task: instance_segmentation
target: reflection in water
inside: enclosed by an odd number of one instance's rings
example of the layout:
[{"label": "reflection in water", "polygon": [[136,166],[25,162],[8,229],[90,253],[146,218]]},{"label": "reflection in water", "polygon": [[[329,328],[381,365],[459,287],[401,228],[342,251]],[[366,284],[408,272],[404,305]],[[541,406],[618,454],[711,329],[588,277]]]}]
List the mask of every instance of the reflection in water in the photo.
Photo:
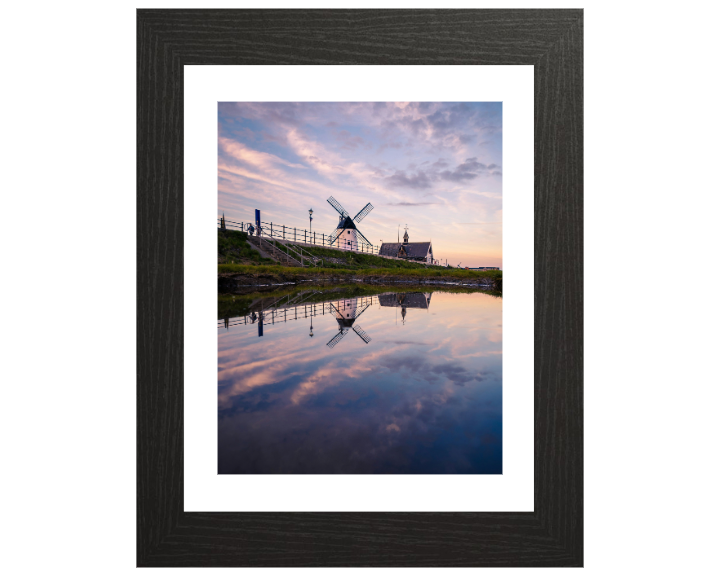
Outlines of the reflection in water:
[{"label": "reflection in water", "polygon": [[361,303],[358,308],[358,298],[347,300],[339,302],[338,308],[331,303],[329,305],[334,311],[339,328],[339,332],[327,343],[328,347],[332,348],[351,330],[355,332],[366,344],[370,342],[371,338],[359,327],[361,326],[355,324],[356,319],[366,310],[371,306],[372,302]]},{"label": "reflection in water", "polygon": [[[282,297],[266,296],[252,303],[247,315],[224,319],[218,324],[219,374],[219,473],[344,473],[417,474],[502,473],[502,300],[484,293],[409,292],[350,298],[310,290]],[[357,323],[361,315],[364,329]]]},{"label": "reflection in water", "polygon": [[402,293],[398,294],[383,294],[379,295],[380,305],[390,307],[400,307],[402,322],[404,324],[407,312],[407,308],[415,308],[428,309],[430,304],[431,293]]}]

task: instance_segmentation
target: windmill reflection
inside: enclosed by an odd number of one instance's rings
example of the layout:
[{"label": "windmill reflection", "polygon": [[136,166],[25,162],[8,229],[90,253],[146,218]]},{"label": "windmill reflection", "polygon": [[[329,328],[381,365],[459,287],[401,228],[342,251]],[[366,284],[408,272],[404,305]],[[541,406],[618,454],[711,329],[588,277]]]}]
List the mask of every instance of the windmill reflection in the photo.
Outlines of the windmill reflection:
[{"label": "windmill reflection", "polygon": [[[352,330],[366,345],[372,339],[357,323],[358,317],[374,304],[378,304],[382,307],[391,307],[400,308],[403,324],[409,308],[428,310],[432,294],[418,292],[396,293],[387,293],[374,296],[347,298],[332,298],[332,294],[324,294],[320,291],[308,290],[278,298],[264,297],[252,302],[248,315],[232,318],[225,318],[218,323],[218,328],[223,328],[227,330],[231,327],[241,325],[257,325],[258,337],[263,337],[265,329],[271,329],[276,325],[295,320],[309,319],[310,323],[309,337],[313,337],[313,319],[326,315],[336,320],[339,332],[326,345],[332,349]],[[313,302],[309,300],[322,300]]]},{"label": "windmill reflection", "polygon": [[335,306],[331,303],[330,305],[335,313],[339,328],[339,332],[327,344],[328,347],[332,348],[340,342],[347,332],[351,330],[355,332],[366,344],[370,342],[371,338],[365,333],[359,325],[354,325],[356,319],[366,310],[372,305],[372,300],[362,304],[358,309],[358,299],[350,299],[337,303],[342,309]]}]

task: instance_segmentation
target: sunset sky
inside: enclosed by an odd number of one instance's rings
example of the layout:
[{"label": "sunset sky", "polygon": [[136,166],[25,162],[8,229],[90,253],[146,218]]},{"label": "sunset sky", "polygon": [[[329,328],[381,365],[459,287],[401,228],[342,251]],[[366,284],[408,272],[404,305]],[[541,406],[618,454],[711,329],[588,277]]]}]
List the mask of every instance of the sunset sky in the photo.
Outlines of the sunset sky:
[{"label": "sunset sky", "polygon": [[244,223],[254,219],[254,209],[261,209],[263,221],[299,228],[308,228],[308,208],[313,208],[313,231],[332,234],[339,216],[325,200],[332,195],[353,216],[369,201],[375,208],[357,227],[378,248],[382,240],[396,243],[399,224],[401,237],[407,223],[410,242],[432,241],[434,255],[454,266],[502,266],[502,103],[300,103],[218,103],[218,217],[224,212],[227,219]]}]

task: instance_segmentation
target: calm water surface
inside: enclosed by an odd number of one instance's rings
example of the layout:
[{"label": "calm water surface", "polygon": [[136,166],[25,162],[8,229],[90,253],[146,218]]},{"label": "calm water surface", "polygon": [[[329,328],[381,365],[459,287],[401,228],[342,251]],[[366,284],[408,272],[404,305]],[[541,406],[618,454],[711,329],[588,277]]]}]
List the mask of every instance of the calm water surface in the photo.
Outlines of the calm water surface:
[{"label": "calm water surface", "polygon": [[502,474],[502,299],[485,293],[415,292],[344,298],[341,293],[325,294],[309,291],[276,298],[270,295],[235,317],[218,322],[219,473],[224,474],[454,474]]}]

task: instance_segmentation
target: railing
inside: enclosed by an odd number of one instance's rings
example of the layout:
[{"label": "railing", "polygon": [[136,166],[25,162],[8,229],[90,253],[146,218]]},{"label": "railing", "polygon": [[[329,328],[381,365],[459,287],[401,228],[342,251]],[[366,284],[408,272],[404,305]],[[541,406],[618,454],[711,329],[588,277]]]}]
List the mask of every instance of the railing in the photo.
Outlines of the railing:
[{"label": "railing", "polygon": [[[361,241],[353,242],[338,238],[331,242],[331,236],[324,233],[310,232],[306,229],[300,229],[274,223],[261,222],[259,231],[254,222],[236,222],[225,219],[226,228],[248,232],[251,225],[254,229],[254,235],[289,242],[300,243],[332,248],[370,254],[378,254],[379,250],[376,246]],[[219,226],[222,219],[218,219]]]},{"label": "railing", "polygon": [[[265,239],[269,242],[277,249],[281,251],[285,251],[290,257],[294,257],[305,267],[305,260],[309,260],[312,265],[317,266],[322,266],[322,259],[315,257],[297,245],[285,244]],[[289,253],[292,251],[295,256]]]},{"label": "railing", "polygon": [[292,256],[289,250],[282,251],[275,242],[259,236],[248,236],[249,242],[253,243],[257,242],[259,248],[266,251],[274,257],[278,253],[282,254],[287,256],[301,266],[305,266],[302,255],[298,255],[296,251]]}]

